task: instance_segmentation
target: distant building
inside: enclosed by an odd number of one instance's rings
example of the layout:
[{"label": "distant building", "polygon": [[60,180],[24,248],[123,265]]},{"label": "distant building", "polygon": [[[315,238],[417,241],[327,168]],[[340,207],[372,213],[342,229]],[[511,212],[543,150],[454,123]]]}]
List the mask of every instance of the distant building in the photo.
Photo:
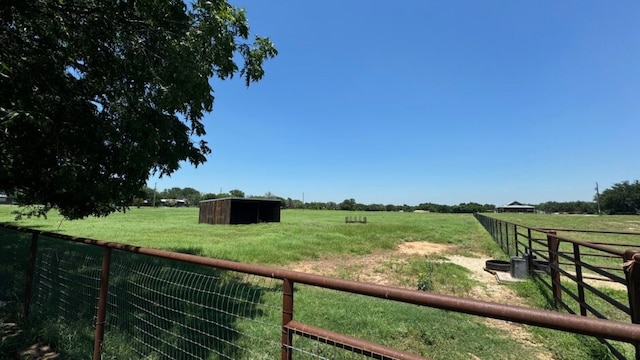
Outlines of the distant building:
[{"label": "distant building", "polygon": [[10,196],[4,193],[0,193],[0,205],[4,204],[8,204],[9,205],[13,204],[13,198]]},{"label": "distant building", "polygon": [[160,204],[160,206],[173,207],[184,207],[189,205],[187,200],[185,199],[164,199],[164,198],[159,200]]},{"label": "distant building", "polygon": [[535,207],[530,205],[525,205],[516,201],[514,201],[506,205],[496,207],[496,212],[501,213],[509,212],[522,213],[534,213],[535,211]]}]

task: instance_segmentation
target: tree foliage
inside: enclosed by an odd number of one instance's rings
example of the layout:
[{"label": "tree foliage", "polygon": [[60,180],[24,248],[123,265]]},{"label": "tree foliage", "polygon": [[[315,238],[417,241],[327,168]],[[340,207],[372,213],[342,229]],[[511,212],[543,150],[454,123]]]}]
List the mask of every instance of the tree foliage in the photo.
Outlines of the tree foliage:
[{"label": "tree foliage", "polygon": [[227,79],[239,74],[247,85],[264,77],[263,61],[278,54],[268,38],[258,37],[250,44],[249,28],[244,10],[236,8],[221,0],[196,1],[188,5],[180,0],[78,0],[59,1],[39,0],[5,0],[0,5],[0,149],[0,190],[16,195],[19,202],[25,205],[40,204],[45,208],[58,208],[65,217],[73,219],[93,215],[100,216],[124,209],[134,196],[138,196],[150,174],[169,175],[178,169],[180,161],[187,161],[196,166],[204,162],[211,149],[201,137],[206,134],[202,117],[213,109],[213,90],[209,82],[211,78]]},{"label": "tree foliage", "polygon": [[232,197],[243,198],[245,197],[245,193],[242,191],[238,189],[234,189],[234,190],[229,191],[230,196]]},{"label": "tree foliage", "polygon": [[612,187],[605,190],[600,195],[600,201],[601,209],[607,213],[612,214],[636,214],[640,213],[640,182],[636,179],[634,182],[624,181],[620,183],[616,183]]},{"label": "tree foliage", "polygon": [[550,201],[536,205],[536,210],[542,211],[546,213],[563,213],[586,214],[593,214],[597,213],[597,208],[596,203],[592,202],[578,201],[561,202],[551,201]]},{"label": "tree foliage", "polygon": [[352,211],[357,210],[356,206],[357,204],[355,200],[356,199],[351,198],[350,199],[346,199],[342,202],[339,205],[339,209],[342,210],[348,210]]}]

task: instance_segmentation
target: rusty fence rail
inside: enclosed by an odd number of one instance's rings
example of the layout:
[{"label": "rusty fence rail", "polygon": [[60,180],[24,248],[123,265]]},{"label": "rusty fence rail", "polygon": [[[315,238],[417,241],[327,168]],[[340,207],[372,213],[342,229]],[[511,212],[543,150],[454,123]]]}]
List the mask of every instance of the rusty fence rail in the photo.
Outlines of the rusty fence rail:
[{"label": "rusty fence rail", "polygon": [[[31,248],[23,261],[28,264],[25,272],[24,299],[25,315],[32,316],[34,307],[48,312],[70,311],[69,317],[87,311],[93,320],[93,359],[100,359],[109,344],[110,329],[121,328],[143,334],[142,340],[125,338],[125,341],[139,341],[141,347],[151,347],[147,342],[160,345],[152,350],[161,358],[200,358],[213,353],[222,358],[273,358],[276,352],[281,359],[296,359],[296,354],[307,359],[311,348],[303,348],[302,344],[316,343],[345,352],[378,359],[424,359],[424,357],[300,322],[294,319],[294,297],[300,284],[398,302],[520,323],[640,345],[640,326],[623,322],[481,301],[412,290],[376,285],[193,255],[75,237],[0,224],[2,241],[15,241],[14,232],[30,235]],[[253,321],[245,327],[259,327],[258,336],[246,340],[236,337],[220,337],[219,332],[237,334],[236,322],[247,320]],[[236,343],[242,341],[259,342],[274,352],[263,354],[245,353]],[[78,244],[94,251],[67,256],[68,250],[52,251],[69,242]],[[196,266],[190,269],[168,268],[150,263],[145,259],[157,259]],[[257,308],[265,302],[260,298],[280,294],[281,307]],[[281,319],[277,324],[251,320],[255,313],[273,312],[270,318]],[[84,284],[80,291],[71,291],[67,283],[72,281],[78,281]],[[125,303],[136,308],[135,323],[130,323],[133,314],[127,312]],[[52,297],[59,308],[44,306]],[[44,279],[59,279],[46,288]],[[151,354],[135,352],[140,358]],[[175,316],[168,310],[180,309]],[[44,238],[48,244],[45,250],[42,244]],[[180,355],[171,355],[178,350]],[[172,331],[161,331],[161,327]]]},{"label": "rusty fence rail", "polygon": [[[501,220],[480,214],[474,214],[477,219],[506,254],[514,258],[525,258],[531,275],[552,297],[552,305],[557,309],[584,316],[621,321],[630,321],[636,324],[640,323],[640,298],[638,298],[640,274],[636,275],[634,267],[629,266],[640,252],[636,249],[640,248],[640,233],[590,230],[539,228],[530,227]],[[638,243],[628,243],[578,240],[558,235],[558,232],[567,233],[585,232],[590,234],[631,235],[639,236]],[[600,338],[601,342],[608,347],[614,356],[621,359],[626,358],[612,343]],[[640,359],[640,350],[636,346],[636,358]]]}]

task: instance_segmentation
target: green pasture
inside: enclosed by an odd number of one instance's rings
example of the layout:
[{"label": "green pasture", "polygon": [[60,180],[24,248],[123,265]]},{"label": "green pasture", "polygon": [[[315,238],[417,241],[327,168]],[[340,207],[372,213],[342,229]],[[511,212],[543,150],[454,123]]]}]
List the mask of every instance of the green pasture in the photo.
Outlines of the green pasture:
[{"label": "green pasture", "polygon": [[[272,266],[283,266],[296,261],[358,256],[394,250],[401,242],[420,241],[456,245],[458,254],[468,256],[482,255],[498,258],[506,258],[479,223],[469,214],[439,214],[384,212],[358,212],[283,210],[281,223],[267,223],[248,225],[206,225],[197,223],[198,210],[193,208],[134,208],[126,213],[117,213],[105,218],[91,218],[79,221],[65,221],[52,212],[47,219],[34,218],[15,222],[11,206],[0,206],[0,222],[77,236]],[[513,339],[506,330],[490,326],[481,318],[434,309],[424,308],[299,285],[296,289],[296,320],[437,359],[479,358],[484,359],[537,359],[540,348],[549,352],[557,359],[595,359],[608,358],[600,345],[588,338],[534,328],[531,342]],[[469,297],[473,287],[482,287],[467,269],[444,261],[440,256],[415,256],[401,262],[396,259],[381,265],[382,271],[392,272],[401,279],[400,283],[411,288]],[[0,344],[0,352],[18,348],[20,342],[45,341],[69,358],[83,358],[91,349],[78,343],[90,335],[91,328],[79,331],[54,321],[43,324],[26,324],[27,328],[19,337]],[[11,251],[0,251],[0,273],[6,277],[15,270],[16,254],[25,254],[29,237],[22,236],[19,248],[1,241],[0,246]],[[539,291],[527,282],[515,288],[523,297],[532,299],[532,305],[544,307],[549,305],[540,301]],[[109,338],[106,345],[119,359],[128,357],[126,342],[115,335]],[[266,291],[260,300],[261,308],[280,308],[282,300],[278,293]],[[250,337],[265,337],[262,329],[252,329],[252,323],[239,320],[234,326],[243,330]],[[276,312],[264,312],[258,320],[265,323],[278,322],[281,315]],[[367,216],[368,224],[346,224],[344,216]],[[357,279],[357,275],[345,271],[344,278]],[[277,351],[266,354],[264,358],[277,357]],[[532,349],[530,342],[544,345]],[[239,339],[247,347],[253,343]]]},{"label": "green pasture", "polygon": [[[505,213],[487,214],[498,219],[530,227],[545,228],[588,230],[615,231],[624,232],[635,232],[640,233],[640,216],[634,215],[600,215],[546,214]],[[560,231],[558,235],[578,240],[610,242],[613,243],[638,243],[640,246],[640,236],[634,235],[596,234],[574,232],[564,232]]]},{"label": "green pasture", "polygon": [[[218,225],[198,224],[198,208],[133,208],[125,213],[116,213],[104,218],[92,218],[76,221],[66,221],[52,212],[47,219],[33,218],[15,222],[13,212],[16,208],[8,206],[0,206],[0,222],[77,236],[182,252],[237,261],[270,265],[282,265],[290,262],[346,255],[369,254],[376,251],[395,249],[399,243],[407,241],[424,241],[446,244],[455,244],[463,252],[472,253],[477,252],[500,256],[500,251],[492,243],[489,236],[471,215],[385,212],[367,212],[282,210],[281,223],[265,223],[246,225]],[[345,223],[344,216],[367,216],[368,224]]]}]

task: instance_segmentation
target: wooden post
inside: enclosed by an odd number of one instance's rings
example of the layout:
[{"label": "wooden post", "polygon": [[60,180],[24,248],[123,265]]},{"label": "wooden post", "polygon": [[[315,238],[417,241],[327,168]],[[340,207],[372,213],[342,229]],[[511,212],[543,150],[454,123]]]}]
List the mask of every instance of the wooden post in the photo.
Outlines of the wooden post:
[{"label": "wooden post", "polygon": [[293,345],[293,337],[291,332],[286,327],[293,318],[293,282],[288,279],[284,279],[283,284],[283,299],[282,322],[281,351],[281,360],[292,360],[292,353],[291,349]]},{"label": "wooden post", "polygon": [[33,281],[35,270],[37,253],[38,241],[38,233],[32,233],[32,234],[28,266],[26,276],[25,294],[24,295],[23,311],[25,318],[28,318],[30,310],[30,306],[32,297]]},{"label": "wooden post", "polygon": [[550,231],[547,233],[547,237],[549,256],[549,262],[553,296],[556,308],[562,303],[562,295],[561,280],[559,268],[560,268],[559,261],[558,251],[559,247],[559,240],[556,236],[556,231]]},{"label": "wooden post", "polygon": [[580,304],[580,314],[583,316],[587,316],[587,310],[585,304],[584,281],[582,271],[580,249],[578,244],[574,243],[573,245],[575,269],[577,281],[578,291],[578,296]]},{"label": "wooden post", "polygon": [[96,326],[94,338],[93,360],[100,360],[101,358],[104,335],[104,328],[106,316],[107,299],[108,295],[109,277],[111,261],[111,248],[105,248],[102,261],[101,277],[96,320]]},{"label": "wooden post", "polygon": [[[625,275],[627,283],[627,290],[632,323],[636,324],[640,324],[640,264],[636,264],[635,257],[636,255],[640,254],[637,250],[629,249],[623,255]],[[636,359],[640,359],[640,344],[635,342],[635,355]]]}]

